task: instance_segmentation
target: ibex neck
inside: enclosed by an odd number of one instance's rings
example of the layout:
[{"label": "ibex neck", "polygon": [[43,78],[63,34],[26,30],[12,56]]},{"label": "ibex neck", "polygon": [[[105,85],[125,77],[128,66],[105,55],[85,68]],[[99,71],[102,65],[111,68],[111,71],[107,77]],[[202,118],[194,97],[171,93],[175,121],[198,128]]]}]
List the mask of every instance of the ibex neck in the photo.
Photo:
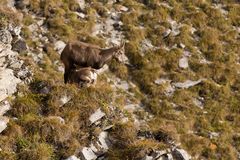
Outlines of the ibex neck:
[{"label": "ibex neck", "polygon": [[102,61],[106,62],[112,59],[114,55],[118,49],[118,47],[113,47],[111,48],[102,50],[100,54],[101,56]]}]

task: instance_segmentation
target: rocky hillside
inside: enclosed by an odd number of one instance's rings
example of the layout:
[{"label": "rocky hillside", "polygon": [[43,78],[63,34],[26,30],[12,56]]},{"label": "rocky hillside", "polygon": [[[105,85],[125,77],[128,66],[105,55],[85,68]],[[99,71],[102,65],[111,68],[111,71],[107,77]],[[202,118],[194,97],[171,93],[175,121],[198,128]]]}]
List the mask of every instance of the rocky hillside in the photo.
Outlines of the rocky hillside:
[{"label": "rocky hillside", "polygon": [[[23,0],[0,0],[0,160],[101,160],[177,160],[204,159],[230,160],[240,159],[240,23],[240,2],[236,0],[191,0],[187,1],[177,0],[164,1],[160,0]],[[73,84],[64,84],[63,77],[64,67],[60,59],[60,53],[69,40],[77,40],[97,45],[103,48],[119,45],[122,40],[126,41],[124,61],[129,60],[129,65],[113,60],[98,71],[98,80],[95,86],[79,88]]]}]

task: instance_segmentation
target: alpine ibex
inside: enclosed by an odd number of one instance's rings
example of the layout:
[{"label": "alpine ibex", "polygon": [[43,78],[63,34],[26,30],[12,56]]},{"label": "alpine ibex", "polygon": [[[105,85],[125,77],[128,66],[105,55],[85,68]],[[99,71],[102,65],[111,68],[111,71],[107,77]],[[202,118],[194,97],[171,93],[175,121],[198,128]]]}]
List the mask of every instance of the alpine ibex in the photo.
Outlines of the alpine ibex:
[{"label": "alpine ibex", "polygon": [[[103,49],[98,46],[82,42],[78,42],[77,41],[73,42],[70,42],[66,45],[61,54],[61,60],[64,64],[65,68],[64,78],[64,82],[67,84],[70,71],[76,67],[74,66],[86,67],[90,67],[95,69],[99,69],[103,67],[103,65],[110,61],[112,58],[116,58],[119,62],[120,61],[120,57],[124,54],[124,43],[121,43],[121,45],[106,49]],[[123,62],[126,63],[128,62]]]},{"label": "alpine ibex", "polygon": [[73,83],[78,84],[79,87],[83,87],[84,85],[88,86],[92,84],[96,84],[97,79],[97,75],[96,70],[90,67],[83,67],[85,68],[74,69],[70,71],[68,79],[69,83]]}]

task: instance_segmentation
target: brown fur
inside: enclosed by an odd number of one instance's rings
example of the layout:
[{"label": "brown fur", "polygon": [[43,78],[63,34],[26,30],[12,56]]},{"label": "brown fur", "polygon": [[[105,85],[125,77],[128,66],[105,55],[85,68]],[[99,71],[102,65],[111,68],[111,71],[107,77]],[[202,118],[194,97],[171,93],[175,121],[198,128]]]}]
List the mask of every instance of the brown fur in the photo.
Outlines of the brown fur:
[{"label": "brown fur", "polygon": [[91,68],[92,67],[83,67],[85,68],[75,69],[71,70],[69,76],[69,83],[75,83],[79,85],[80,86],[82,86],[84,84],[94,84],[96,81],[96,79],[93,79],[92,74],[96,74],[96,70]]},{"label": "brown fur", "polygon": [[113,58],[118,58],[118,55],[123,54],[124,50],[124,42],[122,45],[113,47],[108,49],[103,49],[95,45],[90,44],[82,42],[78,42],[76,41],[74,42],[70,42],[66,45],[61,54],[61,59],[64,64],[65,68],[64,78],[64,82],[67,84],[70,71],[75,68],[76,64],[77,66],[86,67],[91,67],[95,69],[99,69],[103,67],[104,63],[105,64]]}]

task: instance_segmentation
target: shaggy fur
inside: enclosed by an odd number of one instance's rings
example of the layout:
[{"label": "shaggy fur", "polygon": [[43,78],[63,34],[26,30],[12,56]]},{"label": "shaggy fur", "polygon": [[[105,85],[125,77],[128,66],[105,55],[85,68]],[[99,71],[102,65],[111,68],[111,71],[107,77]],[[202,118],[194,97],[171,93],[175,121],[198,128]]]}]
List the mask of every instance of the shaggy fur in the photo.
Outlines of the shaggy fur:
[{"label": "shaggy fur", "polygon": [[68,82],[69,74],[72,69],[75,69],[75,66],[87,67],[91,67],[95,69],[99,69],[103,67],[103,65],[110,61],[113,58],[119,59],[117,58],[122,54],[124,54],[124,43],[123,43],[119,46],[115,46],[111,48],[105,49],[103,49],[95,45],[90,44],[82,42],[78,42],[76,41],[74,42],[70,42],[66,45],[61,54],[61,60],[64,64],[65,68],[64,78],[64,82],[66,83]]},{"label": "shaggy fur", "polygon": [[88,86],[92,84],[96,84],[97,79],[97,75],[96,70],[91,68],[92,67],[83,67],[85,68],[75,69],[70,71],[69,78],[69,83],[73,83],[77,84],[81,87],[86,84]]}]

